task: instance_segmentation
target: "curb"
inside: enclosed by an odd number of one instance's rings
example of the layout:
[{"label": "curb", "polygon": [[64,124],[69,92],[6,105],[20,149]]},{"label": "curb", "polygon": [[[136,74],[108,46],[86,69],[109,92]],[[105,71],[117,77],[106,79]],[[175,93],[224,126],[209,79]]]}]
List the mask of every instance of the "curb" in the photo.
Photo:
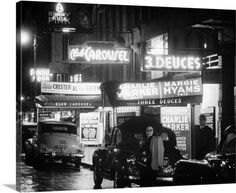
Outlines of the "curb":
[{"label": "curb", "polygon": [[92,165],[87,163],[81,162],[81,166],[88,168],[91,170],[93,169]]}]

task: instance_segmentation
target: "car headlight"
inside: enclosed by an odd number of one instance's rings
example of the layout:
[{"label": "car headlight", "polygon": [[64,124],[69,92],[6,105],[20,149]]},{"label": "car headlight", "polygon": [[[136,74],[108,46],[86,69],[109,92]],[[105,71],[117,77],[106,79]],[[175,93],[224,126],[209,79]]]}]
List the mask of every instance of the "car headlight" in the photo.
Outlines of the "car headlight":
[{"label": "car headlight", "polygon": [[127,163],[135,164],[137,159],[136,158],[135,156],[130,156],[132,157],[127,158]]},{"label": "car headlight", "polygon": [[77,153],[80,153],[84,154],[84,149],[85,151],[84,144],[83,143],[79,143],[77,151]]}]

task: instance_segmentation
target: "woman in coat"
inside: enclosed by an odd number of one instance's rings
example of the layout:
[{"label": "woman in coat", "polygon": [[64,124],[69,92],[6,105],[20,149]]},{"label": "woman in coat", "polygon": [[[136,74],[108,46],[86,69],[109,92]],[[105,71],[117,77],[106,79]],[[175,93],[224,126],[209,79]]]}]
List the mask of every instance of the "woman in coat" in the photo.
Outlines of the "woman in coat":
[{"label": "woman in coat", "polygon": [[145,133],[143,141],[142,141],[140,150],[142,154],[142,155],[146,157],[146,161],[145,163],[146,167],[142,167],[141,170],[141,179],[140,186],[142,187],[146,187],[155,186],[156,184],[156,178],[158,173],[163,165],[164,149],[162,138],[156,134],[156,131],[153,126],[148,126],[145,131]]}]

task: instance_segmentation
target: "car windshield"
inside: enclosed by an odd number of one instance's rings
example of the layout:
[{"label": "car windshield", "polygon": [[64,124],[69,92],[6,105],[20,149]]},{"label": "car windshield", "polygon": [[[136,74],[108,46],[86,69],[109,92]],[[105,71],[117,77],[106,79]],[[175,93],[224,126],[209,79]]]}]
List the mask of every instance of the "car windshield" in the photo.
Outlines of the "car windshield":
[{"label": "car windshield", "polygon": [[139,133],[135,133],[128,131],[124,131],[124,130],[118,133],[120,134],[116,136],[119,138],[117,139],[121,142],[119,143],[121,148],[124,147],[125,150],[130,151],[138,152],[139,150],[139,143],[141,139],[142,141],[143,135]]},{"label": "car windshield", "polygon": [[74,126],[69,125],[65,125],[55,124],[57,125],[49,124],[45,124],[41,126],[40,133],[64,133],[73,134],[77,135],[77,128]]},{"label": "car windshield", "polygon": [[235,137],[235,133],[229,133],[226,137],[223,145],[222,152],[223,153],[235,153],[235,148],[236,144]]}]

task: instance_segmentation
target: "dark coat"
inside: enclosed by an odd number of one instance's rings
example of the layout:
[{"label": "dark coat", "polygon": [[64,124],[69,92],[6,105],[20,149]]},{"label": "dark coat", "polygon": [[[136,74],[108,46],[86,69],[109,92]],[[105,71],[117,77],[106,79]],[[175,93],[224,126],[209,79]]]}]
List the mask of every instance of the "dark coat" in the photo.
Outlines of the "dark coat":
[{"label": "dark coat", "polygon": [[214,150],[215,143],[214,134],[213,130],[210,127],[206,126],[200,129],[200,126],[199,126],[195,128],[195,137],[196,135],[195,141],[196,147],[195,145],[196,151],[196,159],[203,159],[207,153],[208,153]]}]

